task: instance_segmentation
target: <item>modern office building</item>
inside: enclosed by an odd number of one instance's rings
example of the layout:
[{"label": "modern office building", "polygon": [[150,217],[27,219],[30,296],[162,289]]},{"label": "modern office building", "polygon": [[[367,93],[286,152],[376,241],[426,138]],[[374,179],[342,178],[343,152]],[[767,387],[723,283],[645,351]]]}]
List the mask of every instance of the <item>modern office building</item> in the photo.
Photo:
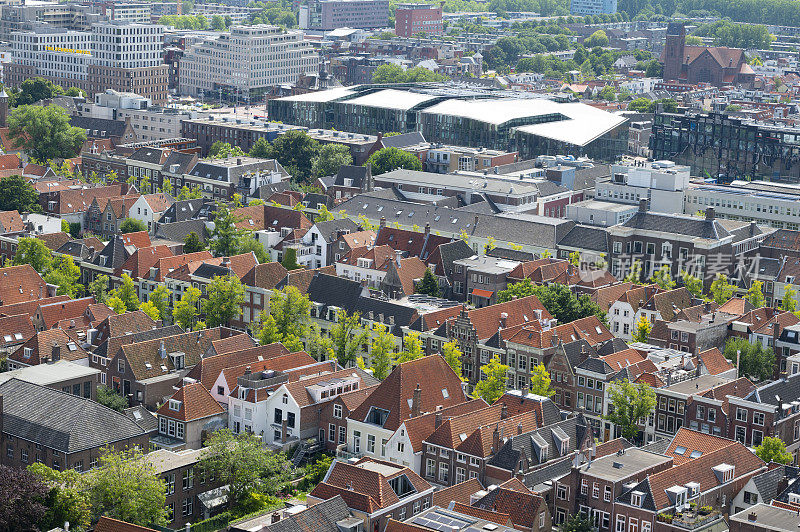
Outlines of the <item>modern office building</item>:
[{"label": "modern office building", "polygon": [[14,32],[11,37],[12,62],[8,66],[6,81],[10,86],[17,86],[29,78],[42,77],[65,87],[75,86],[92,95],[110,88],[122,92],[135,92],[159,104],[167,99],[168,67],[161,61],[161,44],[164,27],[159,25],[106,22],[92,25],[90,31],[78,31],[50,28],[45,32],[39,31]]},{"label": "modern office building", "polygon": [[304,42],[302,31],[286,30],[277,26],[266,25],[234,26],[227,32],[216,38],[209,38],[188,48],[179,63],[179,93],[193,96],[217,94],[230,101],[260,101],[274,87],[284,84],[294,84],[302,75],[318,73],[319,56],[308,43]]},{"label": "modern office building", "polygon": [[92,23],[96,23],[108,20],[100,11],[92,6],[44,1],[29,1],[15,4],[8,3],[0,6],[0,40],[7,42],[10,41],[12,32],[21,31],[45,30],[55,28],[83,31],[89,31]]},{"label": "modern office building", "polygon": [[581,16],[590,15],[613,14],[617,12],[617,0],[571,0],[570,5],[570,11],[572,15],[577,15]]},{"label": "modern office building", "polygon": [[564,154],[587,155],[595,159],[612,160],[627,148],[627,120],[623,117],[580,103],[561,103],[543,98],[494,97],[476,98],[476,94],[441,89],[427,92],[423,88],[363,86],[359,87],[341,88],[269,100],[268,106],[270,119],[315,128],[332,128],[359,133],[420,131],[427,141],[460,146],[481,146],[489,149],[518,152],[521,158]]},{"label": "modern office building", "polygon": [[429,35],[439,35],[443,34],[442,5],[424,4],[398,4],[395,13],[395,32],[398,37],[411,37],[417,34],[422,33]]},{"label": "modern office building", "polygon": [[340,28],[362,28],[367,29],[387,27],[390,13],[388,0],[308,0],[307,4],[300,6],[299,17],[299,22],[302,29],[320,30],[325,31]]},{"label": "modern office building", "polygon": [[778,180],[796,183],[800,181],[800,128],[783,125],[772,125],[720,113],[709,112],[705,113],[689,112],[685,114],[659,113],[655,114],[653,129],[650,140],[650,147],[655,159],[668,159],[691,167],[692,175],[714,178],[727,182],[737,179],[759,179]]}]

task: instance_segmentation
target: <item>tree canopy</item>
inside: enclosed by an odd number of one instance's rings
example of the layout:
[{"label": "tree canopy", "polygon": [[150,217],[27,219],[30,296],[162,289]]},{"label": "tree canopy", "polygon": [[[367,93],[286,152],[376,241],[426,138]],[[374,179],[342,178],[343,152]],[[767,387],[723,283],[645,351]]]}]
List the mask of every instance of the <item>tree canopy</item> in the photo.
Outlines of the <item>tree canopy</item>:
[{"label": "tree canopy", "polygon": [[421,171],[422,165],[419,159],[412,154],[394,147],[383,148],[370,155],[367,161],[371,165],[373,175],[382,174],[400,168]]},{"label": "tree canopy", "polygon": [[789,464],[792,462],[793,458],[792,454],[787,451],[785,444],[780,438],[767,436],[763,438],[761,444],[755,448],[755,454],[767,464],[774,462],[782,464]]},{"label": "tree canopy", "polygon": [[724,356],[735,365],[737,361],[737,350],[739,353],[739,377],[745,376],[755,380],[765,380],[770,379],[773,375],[775,359],[775,353],[771,348],[765,347],[759,342],[751,343],[746,339],[742,338],[730,338],[725,345]]},{"label": "tree canopy", "polygon": [[312,160],[312,176],[319,177],[334,175],[338,173],[340,166],[353,165],[353,158],[348,147],[341,144],[330,143],[322,146],[317,154]]},{"label": "tree canopy", "polygon": [[606,313],[584,293],[577,298],[566,285],[556,283],[549,285],[536,286],[527,278],[520,282],[512,284],[506,289],[498,293],[498,302],[505,302],[515,298],[520,298],[535,295],[551,315],[560,323],[568,323],[587,316],[594,315],[605,323]]},{"label": "tree canopy", "polygon": [[603,418],[613,423],[619,427],[623,437],[632,441],[638,435],[640,422],[648,417],[656,405],[656,398],[655,393],[651,387],[643,383],[635,384],[625,380],[610,383],[608,392],[610,400],[609,411]]},{"label": "tree canopy", "polygon": [[245,290],[238,276],[232,274],[224,276],[215,276],[209,284],[206,292],[207,296],[201,303],[202,310],[205,315],[205,321],[209,327],[215,327],[221,325],[228,326],[231,320],[241,313],[241,306],[244,302]]},{"label": "tree canopy", "polygon": [[506,389],[507,373],[509,366],[502,364],[498,355],[495,355],[490,362],[480,367],[483,378],[476,384],[473,395],[476,398],[482,398],[489,404],[493,403],[502,396]]},{"label": "tree canopy", "polygon": [[9,134],[11,139],[20,146],[34,158],[41,161],[59,158],[71,158],[78,154],[81,147],[87,138],[86,131],[81,128],[70,126],[70,117],[66,110],[55,104],[45,106],[25,105],[12,110],[8,119]]},{"label": "tree canopy", "polygon": [[372,80],[373,83],[402,83],[425,82],[434,82],[448,80],[447,76],[442,75],[422,67],[416,67],[405,70],[398,65],[391,63],[378,66],[373,73]]},{"label": "tree canopy", "polygon": [[0,179],[0,211],[6,211],[17,210],[20,214],[33,212],[38,213],[42,212],[42,208],[39,204],[39,194],[34,188],[32,184],[27,182],[20,175],[13,175]]},{"label": "tree canopy", "polygon": [[125,234],[134,232],[138,232],[147,231],[146,225],[140,220],[133,218],[127,218],[120,224],[120,233]]}]

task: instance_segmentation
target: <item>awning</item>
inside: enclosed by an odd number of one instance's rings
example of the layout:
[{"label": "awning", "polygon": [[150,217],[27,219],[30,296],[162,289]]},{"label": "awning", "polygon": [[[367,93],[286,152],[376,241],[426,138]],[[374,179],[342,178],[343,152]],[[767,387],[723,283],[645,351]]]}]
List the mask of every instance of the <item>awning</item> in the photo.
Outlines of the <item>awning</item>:
[{"label": "awning", "polygon": [[482,289],[476,289],[473,289],[472,294],[474,296],[476,296],[484,298],[489,299],[493,296],[493,291],[486,290]]}]

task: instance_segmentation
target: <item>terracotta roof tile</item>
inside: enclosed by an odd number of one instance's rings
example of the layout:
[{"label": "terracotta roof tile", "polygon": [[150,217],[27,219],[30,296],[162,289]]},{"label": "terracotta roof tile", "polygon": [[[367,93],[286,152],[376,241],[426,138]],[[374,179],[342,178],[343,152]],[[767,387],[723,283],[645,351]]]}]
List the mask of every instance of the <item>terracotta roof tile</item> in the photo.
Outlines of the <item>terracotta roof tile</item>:
[{"label": "terracotta roof tile", "polygon": [[[210,349],[212,340],[220,338],[220,328],[215,328],[195,332],[191,332],[122,345],[120,350],[127,360],[131,370],[138,381],[171,373],[175,369],[169,354],[179,352],[184,354],[184,366],[189,367],[194,366]],[[116,356],[111,352],[109,356]]]},{"label": "terracotta roof tile", "polygon": [[[183,386],[171,396],[170,401],[167,401],[158,409],[157,414],[174,419],[187,422],[212,416],[223,414],[225,411],[202,384],[198,383],[190,383]],[[176,411],[170,408],[172,401],[179,401],[179,409]]]},{"label": "terracotta roof tile", "polygon": [[[679,465],[716,451],[723,450],[737,444],[734,440],[681,427],[673,437],[664,455],[672,457],[675,465]],[[683,448],[685,451],[679,453]]]},{"label": "terracotta roof tile", "polygon": [[[294,369],[312,365],[317,361],[307,353],[302,351],[298,352],[290,353],[284,348],[286,352],[267,357],[263,360],[254,360],[249,362],[228,366],[224,368],[220,372],[228,385],[228,389],[233,391],[237,385],[237,381],[238,377],[242,376],[248,368],[255,373],[270,370],[281,372],[288,372]],[[270,344],[273,346],[282,346],[282,344]],[[298,374],[295,380],[301,378]],[[277,385],[271,389],[279,387]]]},{"label": "terracotta roof tile", "polygon": [[277,343],[267,345],[254,347],[245,350],[203,357],[188,373],[186,376],[202,383],[205,388],[210,390],[222,371],[227,368],[258,361],[260,359],[265,359],[286,354],[289,352],[283,344]]},{"label": "terracotta roof tile", "polygon": [[33,337],[36,333],[29,316],[25,314],[6,316],[0,317],[0,347],[4,348],[10,345],[15,345],[27,341]]},{"label": "terracotta roof tile", "polygon": [[3,306],[23,302],[40,299],[48,295],[47,284],[36,270],[28,264],[16,266],[11,266],[0,268],[0,312],[3,312]]},{"label": "terracotta roof tile", "polygon": [[286,268],[280,262],[267,262],[269,263],[258,264],[253,267],[249,272],[242,277],[242,282],[247,285],[260,288],[271,289],[275,288],[279,282],[286,278],[287,272]]},{"label": "terracotta roof tile", "polygon": [[123,242],[124,246],[134,246],[137,248],[145,248],[151,246],[151,243],[149,235],[146,231],[140,231],[136,232],[128,233],[121,235]]},{"label": "terracotta roof tile", "polygon": [[473,478],[466,481],[442,489],[435,492],[433,496],[433,505],[438,507],[447,508],[451,502],[466,504],[471,504],[470,496],[484,489],[480,482],[477,478]]},{"label": "terracotta roof tile", "polygon": [[237,226],[239,228],[254,230],[275,230],[279,231],[283,228],[298,229],[309,229],[314,225],[302,212],[266,204],[262,205],[241,207],[233,211],[233,215],[241,219]]},{"label": "terracotta roof tile", "polygon": [[483,508],[490,508],[494,511],[509,515],[514,526],[530,529],[534,529],[538,521],[539,509],[544,502],[543,498],[530,491],[517,479],[512,479],[517,481],[507,488],[507,482],[499,486],[485,497],[474,504]]},{"label": "terracotta roof tile", "polygon": [[[51,360],[56,356],[62,360],[74,361],[87,358],[88,354],[61,329],[49,329],[36,334],[9,355],[9,360],[32,366],[42,363],[44,358]],[[31,349],[29,356],[25,356],[27,347]]]},{"label": "terracotta roof tile", "polygon": [[134,279],[139,279],[148,277],[151,269],[161,258],[174,256],[172,252],[166,245],[158,245],[139,248],[120,266],[115,270],[114,275],[121,278],[123,272],[130,271],[130,276]]},{"label": "terracotta roof tile", "polygon": [[372,230],[367,230],[363,231],[359,231],[342,235],[341,237],[351,249],[356,247],[374,245],[376,237],[376,232]]},{"label": "terracotta roof tile", "polygon": [[87,211],[96,198],[103,199],[121,196],[123,188],[121,184],[114,184],[106,186],[74,189],[66,189],[57,191],[59,214],[66,214],[83,213]]},{"label": "terracotta roof tile", "polygon": [[718,348],[712,348],[697,354],[700,361],[705,367],[711,375],[718,375],[727,371],[734,369],[735,366],[728,360]]},{"label": "terracotta roof tile", "polygon": [[219,355],[232,353],[256,347],[258,344],[247,334],[237,334],[221,339],[212,341],[212,349],[215,354]]},{"label": "terracotta roof tile", "polygon": [[[572,322],[551,328],[544,328],[540,322],[536,320],[528,322],[519,327],[504,329],[500,334],[506,342],[511,342],[540,349],[549,347],[553,347],[553,337],[562,343],[568,343],[584,339],[593,346],[614,338],[613,334],[600,321],[596,316],[589,316]],[[640,354],[636,359],[641,360]]]},{"label": "terracotta roof tile", "polygon": [[104,516],[101,516],[94,528],[94,532],[156,532],[154,529],[148,528],[118,520]]},{"label": "terracotta roof tile", "polygon": [[[331,372],[325,371],[318,375],[314,376],[307,376],[301,380],[287,383],[284,386],[289,395],[292,396],[300,408],[311,405],[315,402],[314,399],[307,389],[310,386],[328,381],[345,378],[358,377],[358,387],[360,388],[367,385],[363,375],[357,368],[349,368]],[[325,402],[324,400],[319,402]]]},{"label": "terracotta roof tile", "polygon": [[0,306],[0,315],[6,316],[13,315],[23,314],[29,317],[29,318],[33,316],[40,305],[45,305],[53,303],[67,301],[71,298],[67,295],[61,295],[48,298],[40,299],[35,299],[12,304],[4,305]]},{"label": "terracotta roof tile", "polygon": [[162,213],[168,209],[175,201],[171,196],[163,193],[158,193],[154,194],[147,194],[143,197],[150,207],[153,213]]},{"label": "terracotta roof tile", "polygon": [[156,275],[151,280],[158,282],[163,282],[168,273],[179,267],[192,262],[198,262],[198,266],[204,260],[214,258],[209,251],[201,251],[191,253],[165,257],[160,257],[155,266],[157,268]]},{"label": "terracotta roof tile", "polygon": [[61,232],[52,233],[37,235],[36,238],[40,239],[48,248],[53,251],[57,250],[72,239],[72,238],[69,234]]},{"label": "terracotta roof tile", "polygon": [[441,417],[441,421],[444,422],[452,417],[459,416],[485,408],[488,406],[483,399],[474,399],[442,409],[437,412],[432,412],[408,419],[404,421],[405,429],[414,452],[418,452],[422,450],[422,443],[427,438],[436,430],[436,417],[438,413]]},{"label": "terracotta roof tile", "polygon": [[49,329],[55,327],[62,319],[75,319],[80,318],[91,304],[95,303],[94,296],[42,305],[37,309],[37,315],[41,320],[44,328]]},{"label": "terracotta roof tile", "polygon": [[12,233],[21,232],[25,230],[24,224],[19,212],[15,210],[9,211],[0,211],[0,233]]},{"label": "terracotta roof tile", "polygon": [[512,526],[510,515],[506,513],[502,513],[498,511],[474,507],[462,503],[456,502],[452,509],[457,512],[479,519],[495,523],[504,526]]}]

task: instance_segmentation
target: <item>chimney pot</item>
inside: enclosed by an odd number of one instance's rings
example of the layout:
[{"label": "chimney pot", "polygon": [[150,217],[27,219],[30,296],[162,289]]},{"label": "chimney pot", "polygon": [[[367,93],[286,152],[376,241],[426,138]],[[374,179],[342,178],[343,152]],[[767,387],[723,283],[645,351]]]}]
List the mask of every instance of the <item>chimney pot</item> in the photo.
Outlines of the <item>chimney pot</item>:
[{"label": "chimney pot", "polygon": [[641,200],[640,198],[638,212],[643,212],[641,213],[647,212],[647,200],[646,198],[642,198]]},{"label": "chimney pot", "polygon": [[709,207],[706,209],[705,218],[706,220],[710,221],[715,219],[715,211],[714,207]]}]

